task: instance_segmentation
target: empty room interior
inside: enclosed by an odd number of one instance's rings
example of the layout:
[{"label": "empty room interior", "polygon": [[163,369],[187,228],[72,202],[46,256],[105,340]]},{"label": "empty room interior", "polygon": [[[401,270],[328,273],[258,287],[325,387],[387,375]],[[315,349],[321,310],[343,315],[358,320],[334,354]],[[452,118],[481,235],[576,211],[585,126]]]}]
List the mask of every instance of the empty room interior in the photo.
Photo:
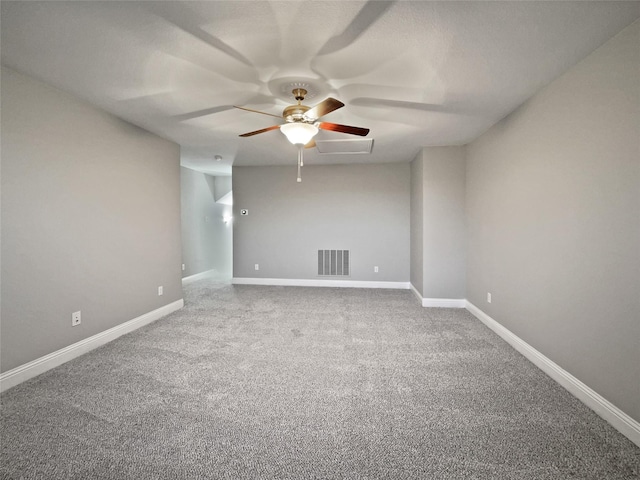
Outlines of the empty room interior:
[{"label": "empty room interior", "polygon": [[0,477],[5,479],[360,478],[640,479],[640,2],[636,1],[147,1],[1,1],[1,80]]}]

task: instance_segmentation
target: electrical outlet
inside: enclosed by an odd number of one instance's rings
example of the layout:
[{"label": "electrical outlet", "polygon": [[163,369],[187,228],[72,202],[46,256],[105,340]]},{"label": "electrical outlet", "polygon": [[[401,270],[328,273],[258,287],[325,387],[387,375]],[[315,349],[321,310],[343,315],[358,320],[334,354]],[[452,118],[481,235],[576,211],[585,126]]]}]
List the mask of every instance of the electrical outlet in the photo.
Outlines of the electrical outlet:
[{"label": "electrical outlet", "polygon": [[258,271],[259,269],[259,264],[255,264],[255,270]]},{"label": "electrical outlet", "polygon": [[487,295],[487,302],[490,303],[492,302],[492,298],[491,293],[488,292]]},{"label": "electrical outlet", "polygon": [[163,286],[159,286],[158,289],[158,296],[162,296],[163,294]]},{"label": "electrical outlet", "polygon": [[378,266],[374,266],[374,273],[378,273],[379,272],[379,268]]},{"label": "electrical outlet", "polygon": [[182,264],[182,271],[185,271],[186,267],[185,268],[185,264]]},{"label": "electrical outlet", "polygon": [[72,313],[72,326],[76,326],[80,324],[81,324],[81,311],[77,311]]}]

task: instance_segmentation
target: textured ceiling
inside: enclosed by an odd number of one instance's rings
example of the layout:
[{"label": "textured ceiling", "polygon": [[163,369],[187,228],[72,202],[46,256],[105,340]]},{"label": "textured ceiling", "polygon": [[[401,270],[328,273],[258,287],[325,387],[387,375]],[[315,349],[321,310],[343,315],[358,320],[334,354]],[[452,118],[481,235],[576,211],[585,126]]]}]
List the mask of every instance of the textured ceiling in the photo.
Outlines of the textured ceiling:
[{"label": "textured ceiling", "polygon": [[[213,173],[230,171],[230,165],[296,164],[296,150],[278,130],[242,139],[239,134],[281,123],[275,118],[232,108],[235,104],[279,115],[285,106],[294,102],[286,97],[287,85],[293,82],[308,84],[312,94],[304,104],[313,105],[332,95],[346,104],[322,120],[368,128],[375,143],[371,154],[319,154],[315,148],[305,151],[305,164],[411,161],[423,145],[462,145],[477,137],[547,84],[640,16],[640,2],[529,2],[321,1],[303,1],[99,2],[1,2],[2,63],[78,96],[122,118],[182,145],[182,164]],[[320,131],[318,141],[360,138],[336,132]]]}]

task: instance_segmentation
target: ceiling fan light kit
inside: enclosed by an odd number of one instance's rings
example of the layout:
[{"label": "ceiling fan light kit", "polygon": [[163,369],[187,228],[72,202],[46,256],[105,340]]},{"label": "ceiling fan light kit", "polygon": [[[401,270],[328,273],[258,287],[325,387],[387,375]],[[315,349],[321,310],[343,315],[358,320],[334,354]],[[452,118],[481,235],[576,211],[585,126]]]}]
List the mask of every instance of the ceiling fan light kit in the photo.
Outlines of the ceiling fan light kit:
[{"label": "ceiling fan light kit", "polygon": [[[369,129],[364,128],[316,121],[321,117],[344,106],[342,102],[330,97],[311,108],[301,104],[307,94],[307,90],[303,88],[294,88],[292,92],[297,104],[287,106],[283,112],[282,117],[286,123],[239,135],[243,137],[247,137],[273,130],[278,129],[287,137],[288,141],[294,145],[298,145],[298,174],[297,181],[301,182],[300,170],[303,165],[303,146],[311,147],[315,145],[313,138],[320,129],[345,133],[354,135],[365,136],[369,133]],[[240,109],[271,116],[278,116],[244,107],[235,106]]]},{"label": "ceiling fan light kit", "polygon": [[280,126],[280,129],[290,142],[295,145],[305,145],[310,142],[313,137],[317,134],[319,130],[315,125],[306,123],[287,123]]}]

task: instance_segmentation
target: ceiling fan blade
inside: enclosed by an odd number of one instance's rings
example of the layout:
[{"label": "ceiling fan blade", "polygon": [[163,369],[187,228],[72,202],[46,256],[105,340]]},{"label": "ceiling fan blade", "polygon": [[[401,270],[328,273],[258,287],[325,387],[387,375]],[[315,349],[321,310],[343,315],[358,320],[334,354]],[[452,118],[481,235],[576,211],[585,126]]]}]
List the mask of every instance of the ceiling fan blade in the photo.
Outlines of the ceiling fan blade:
[{"label": "ceiling fan blade", "polygon": [[330,97],[313,107],[306,112],[305,113],[305,117],[314,119],[314,120],[319,118],[327,114],[344,106],[344,103],[340,102],[340,101]]},{"label": "ceiling fan blade", "polygon": [[365,136],[369,133],[370,130],[365,128],[355,127],[326,122],[320,122],[317,126],[321,129],[326,130],[335,131],[354,135]]},{"label": "ceiling fan blade", "polygon": [[171,117],[178,121],[184,121],[218,113],[223,111],[232,109],[232,105],[224,105],[222,106],[214,107],[200,110],[179,115]]},{"label": "ceiling fan blade", "polygon": [[273,117],[280,118],[281,120],[282,116],[280,115],[276,115],[265,112],[260,111],[251,109],[245,107],[235,106],[234,104],[234,107],[239,109],[255,113],[258,113],[271,116]]},{"label": "ceiling fan blade", "polygon": [[280,128],[280,125],[275,125],[270,127],[269,127],[259,130],[251,132],[245,133],[238,136],[242,137],[247,137],[255,135]]},{"label": "ceiling fan blade", "polygon": [[315,139],[313,139],[307,143],[304,147],[305,148],[312,148],[316,147],[316,144]]}]

